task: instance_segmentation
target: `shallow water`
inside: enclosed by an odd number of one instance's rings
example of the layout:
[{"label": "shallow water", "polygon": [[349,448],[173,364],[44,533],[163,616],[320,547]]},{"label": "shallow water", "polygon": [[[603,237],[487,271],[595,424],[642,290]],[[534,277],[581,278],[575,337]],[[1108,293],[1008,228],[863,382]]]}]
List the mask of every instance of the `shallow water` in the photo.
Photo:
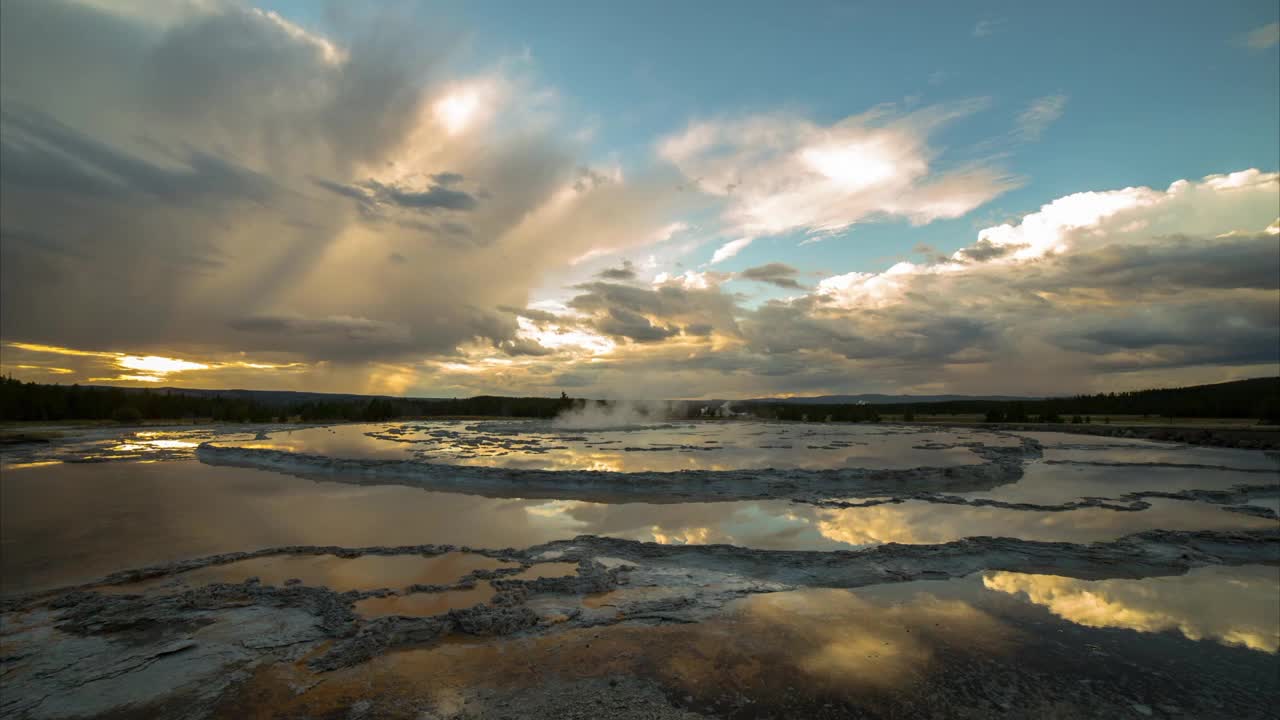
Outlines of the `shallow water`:
[{"label": "shallow water", "polygon": [[544,578],[553,578],[564,577],[575,574],[578,569],[577,563],[555,562],[541,563],[528,568],[515,575],[509,577],[509,579],[522,580],[532,580]]},{"label": "shallow water", "polygon": [[[488,642],[448,643],[397,652],[327,675],[325,684],[304,692],[272,692],[291,686],[288,673],[260,673],[246,698],[272,698],[279,715],[324,715],[360,689],[375,688],[374,710],[417,705],[448,713],[465,708],[478,717],[564,693],[583,692],[603,711],[631,699],[628,683],[651,683],[669,703],[723,717],[917,717],[1016,715],[1022,717],[1267,716],[1280,679],[1275,671],[1280,622],[1273,603],[1280,592],[1280,571],[1273,567],[1201,568],[1182,576],[1088,582],[1035,574],[983,573],[947,581],[921,581],[845,590],[814,589],[749,596],[709,621],[685,625],[622,625],[574,630],[549,636]],[[589,598],[585,604],[599,607],[601,598]]]},{"label": "shallow water", "polygon": [[1275,655],[1280,648],[1280,612],[1276,612],[1280,596],[1280,568],[1265,566],[1217,567],[1196,568],[1181,576],[1091,581],[1047,575],[991,571],[981,575],[985,589],[1013,595],[1045,608],[1061,619],[1092,628],[1118,628],[1144,633],[1178,633],[1190,640],[1203,640],[1229,646],[1242,647]]},{"label": "shallow water", "polygon": [[216,440],[238,443],[252,440],[259,433],[245,431],[238,426],[204,425],[200,426],[152,426],[139,428],[107,426],[29,428],[38,434],[49,437],[49,442],[6,446],[0,454],[0,470],[16,471],[60,463],[99,463],[115,461],[149,462],[192,458],[199,443]]},{"label": "shallow water", "polygon": [[1155,490],[1170,492],[1196,489],[1209,490],[1229,490],[1240,485],[1273,484],[1280,490],[1280,474],[1255,473],[1224,469],[1098,465],[1075,463],[1049,463],[1034,460],[1024,463],[1024,475],[1018,482],[1000,486],[991,490],[958,494],[970,498],[990,498],[1010,502],[1057,504],[1085,497],[1119,498],[1128,493]]},{"label": "shallow water", "polygon": [[[933,545],[982,535],[1088,544],[1147,530],[1277,529],[1280,520],[1232,512],[1207,500],[1225,498],[1253,509],[1280,506],[1275,458],[1257,451],[1196,449],[1149,442],[1038,433],[1045,455],[1015,435],[982,430],[723,422],[572,434],[545,424],[432,422],[244,432],[237,428],[101,430],[0,457],[0,592],[15,593],[87,582],[117,571],[222,553],[292,546],[385,547],[356,557],[281,553],[98,590],[153,593],[140,598],[59,595],[60,606],[6,613],[0,631],[31,650],[5,669],[33,703],[55,694],[69,707],[121,708],[135,701],[102,701],[84,666],[131,668],[101,688],[154,697],[174,685],[144,678],[201,669],[201,688],[243,669],[252,679],[219,691],[214,716],[346,716],[356,697],[365,716],[494,716],[518,707],[528,717],[564,717],[564,707],[626,710],[673,706],[729,717],[955,716],[1092,717],[1266,717],[1277,683],[1279,571],[1273,567],[1199,567],[1184,576],[1086,581],[1041,574],[985,571],[957,580],[894,584],[898,578],[949,575],[957,561],[970,568],[1058,569],[1086,577],[1124,577],[1185,568],[1186,553],[1159,556],[1162,538],[1094,551],[1063,547],[1064,563],[1017,542],[982,541],[942,550],[889,549],[875,555],[767,555],[726,548],[671,553],[585,537],[499,562],[469,549],[523,548],[584,535],[673,544],[725,544],[762,549],[849,550],[889,543]],[[328,620],[299,602],[325,593],[268,589],[232,593],[219,608],[188,607],[189,597],[157,597],[204,583],[246,581],[278,586],[290,581],[371,595],[354,603],[356,638],[320,632]],[[1149,491],[1229,490],[1251,489],[1194,501],[1152,498],[1139,512],[1090,507],[1055,512],[957,504],[992,500],[1058,506],[1087,497],[1122,498]],[[565,578],[582,568],[583,583],[540,582],[496,599],[495,580],[457,587],[473,571],[506,568],[505,579]],[[383,555],[386,546],[452,545],[454,553]],[[1237,539],[1248,561],[1275,562],[1256,536]],[[358,458],[411,460],[404,477],[378,474],[383,465]],[[322,456],[305,462],[284,455],[235,451],[260,445]],[[850,591],[816,589],[834,582],[834,574],[873,584]],[[620,470],[638,474],[522,472],[526,468]],[[305,661],[331,655],[344,659],[318,674]],[[794,468],[865,467],[867,472],[816,474]],[[283,652],[254,670],[237,658]],[[824,507],[840,491],[863,507]],[[196,442],[216,442],[233,449],[195,453]],[[1011,447],[1011,452],[973,451],[973,443]],[[644,470],[739,470],[653,475]],[[441,592],[408,592],[419,585],[455,587]],[[609,588],[585,597],[576,588]]]},{"label": "shallow water", "polygon": [[428,616],[437,615],[453,609],[463,609],[486,603],[494,596],[495,592],[489,582],[477,582],[474,588],[432,593],[412,593],[408,594],[366,598],[356,602],[353,610],[362,617],[371,618],[390,616]]},{"label": "shallow water", "polygon": [[[829,509],[777,500],[657,504],[639,503],[608,504],[570,500],[499,498],[426,491],[410,487],[309,480],[278,473],[241,468],[207,466],[194,461],[58,464],[4,473],[0,485],[0,573],[5,594],[89,581],[116,571],[199,556],[288,545],[347,546],[442,544],[490,548],[524,547],[587,533],[663,543],[725,543],[767,549],[847,549],[889,542],[938,543],[979,535],[999,535],[1038,540],[1085,542],[1107,540],[1147,529],[1224,529],[1276,527],[1276,521],[1227,512],[1211,504],[1153,499],[1151,509],[1133,514],[1093,508],[1063,512],[1039,512],[933,504],[917,501],[861,508]],[[1035,482],[1048,486],[1072,474],[1060,466],[1047,466]],[[1164,486],[1167,468],[1144,483],[1136,480],[1125,487]],[[1088,468],[1089,478],[1113,468]]]},{"label": "shallow water", "polygon": [[[547,423],[534,421],[482,422],[437,421],[396,424],[361,424],[276,431],[265,440],[241,441],[228,439],[214,444],[352,459],[392,459],[475,466],[554,470],[597,470],[619,472],[777,468],[823,468],[854,467],[898,469],[926,466],[943,467],[978,463],[982,460],[965,447],[951,447],[970,440],[971,433],[876,425],[822,425],[787,423],[734,422],[669,425],[623,430],[557,430]],[[1011,445],[1016,440],[987,433],[979,441],[994,445]]]},{"label": "shallow water", "polygon": [[302,585],[328,587],[341,593],[350,590],[397,589],[416,584],[429,585],[453,584],[472,571],[513,567],[512,564],[471,553],[452,552],[437,556],[403,555],[367,555],[354,558],[343,558],[330,555],[284,555],[255,558],[200,568],[158,580],[112,586],[105,588],[113,592],[140,592],[178,584],[193,587],[215,583],[241,583],[255,576],[265,585],[284,585],[291,580],[298,580]]}]

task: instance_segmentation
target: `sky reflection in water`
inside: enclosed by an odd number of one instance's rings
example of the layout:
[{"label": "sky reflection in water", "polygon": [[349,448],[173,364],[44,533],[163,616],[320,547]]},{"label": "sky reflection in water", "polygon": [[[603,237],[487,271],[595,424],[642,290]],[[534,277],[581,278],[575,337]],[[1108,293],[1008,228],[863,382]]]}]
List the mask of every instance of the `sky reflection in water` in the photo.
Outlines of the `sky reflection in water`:
[{"label": "sky reflection in water", "polygon": [[1133,514],[1094,509],[1057,513],[1019,511],[910,502],[864,508],[822,509],[781,500],[664,504],[608,504],[566,500],[520,500],[426,491],[404,486],[319,482],[271,472],[179,461],[159,463],[62,464],[6,473],[0,485],[0,571],[4,593],[88,580],[122,569],[204,555],[285,545],[406,545],[435,543],[494,548],[522,547],[586,533],[669,543],[729,543],[758,548],[831,550],[889,542],[938,543],[969,536],[997,534],[1038,540],[1103,541],[1145,529],[1273,528],[1276,521],[1221,511],[1217,506],[1175,501],[1154,501],[1151,510]]},{"label": "sky reflection in water", "polygon": [[268,439],[217,444],[347,458],[414,460],[439,463],[560,470],[597,470],[627,472],[703,469],[868,467],[881,469],[974,464],[982,461],[966,447],[945,447],[976,440],[995,445],[1016,444],[1016,439],[987,434],[874,425],[843,425],[740,422],[681,424],[626,431],[557,430],[548,423],[528,421],[478,422],[435,421],[396,424],[360,424],[273,432]]}]

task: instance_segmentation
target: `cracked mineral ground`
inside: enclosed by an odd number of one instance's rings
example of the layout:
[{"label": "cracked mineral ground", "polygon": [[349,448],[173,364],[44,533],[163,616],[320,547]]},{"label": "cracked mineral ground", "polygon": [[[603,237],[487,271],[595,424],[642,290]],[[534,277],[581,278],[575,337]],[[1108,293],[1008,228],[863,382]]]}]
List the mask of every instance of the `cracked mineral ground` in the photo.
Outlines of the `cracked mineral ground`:
[{"label": "cracked mineral ground", "polygon": [[1139,438],[991,428],[720,421],[583,430],[537,421],[437,421],[319,426],[87,428],[4,448],[0,463],[0,714],[6,718],[780,718],[784,717],[1265,718],[1280,714],[1280,456],[1265,450],[1199,446]]}]

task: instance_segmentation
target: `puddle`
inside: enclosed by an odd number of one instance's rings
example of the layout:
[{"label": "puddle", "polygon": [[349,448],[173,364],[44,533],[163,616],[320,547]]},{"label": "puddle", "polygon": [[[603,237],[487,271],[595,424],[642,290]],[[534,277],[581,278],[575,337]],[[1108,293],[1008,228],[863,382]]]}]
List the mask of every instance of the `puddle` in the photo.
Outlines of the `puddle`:
[{"label": "puddle", "polygon": [[354,608],[355,612],[363,617],[369,618],[389,616],[429,616],[441,614],[452,609],[464,609],[488,602],[496,593],[488,582],[478,582],[473,589],[448,591],[437,593],[417,593],[379,598],[366,598],[355,603]]},{"label": "puddle", "polygon": [[4,447],[0,455],[0,468],[6,471],[25,469],[60,463],[99,463],[113,461],[154,461],[191,459],[200,442],[215,440],[242,442],[252,440],[257,432],[245,432],[242,428],[222,425],[155,427],[142,429],[104,426],[69,427],[35,434],[49,436],[48,442],[19,444]]},{"label": "puddle", "polygon": [[1141,632],[1177,632],[1191,640],[1204,640],[1274,654],[1280,649],[1280,568],[1263,566],[1195,568],[1183,576],[1149,578],[1138,580],[1119,579],[1091,581],[1056,576],[1005,572],[988,572],[981,575],[985,589],[1015,595],[1043,607],[1064,620],[1092,628],[1119,628]]},{"label": "puddle", "polygon": [[[1151,508],[1140,512],[1117,512],[1104,509],[1088,508],[1062,512],[1043,512],[942,505],[914,501],[891,505],[833,510],[818,510],[813,519],[815,529],[826,539],[860,547],[891,542],[910,544],[936,544],[981,535],[1008,537],[1049,542],[1093,542],[1148,530],[1181,530],[1272,529],[1277,525],[1275,520],[1225,512],[1220,506],[1173,500],[1149,500]],[[1249,517],[1243,524],[1234,516]]]},{"label": "puddle", "polygon": [[625,602],[630,603],[641,601],[653,601],[667,599],[685,595],[684,591],[674,588],[652,587],[628,587],[601,593],[592,593],[583,597],[582,602],[583,607],[595,609],[611,607]]},{"label": "puddle", "polygon": [[552,562],[548,563],[540,563],[529,568],[516,575],[510,576],[506,579],[527,580],[533,580],[543,578],[558,578],[576,574],[579,566],[575,563],[559,562]]},{"label": "puddle", "polygon": [[[335,715],[354,697],[370,698],[372,714],[391,714],[404,706],[443,716],[488,717],[518,707],[534,716],[563,716],[557,701],[594,703],[602,716],[614,709],[674,706],[699,713],[727,718],[792,717],[1143,717],[1135,706],[1173,717],[1267,717],[1280,686],[1273,650],[1277,619],[1273,601],[1280,589],[1271,567],[1201,569],[1181,577],[1058,584],[1029,598],[1023,589],[1048,576],[988,573],[947,581],[926,581],[868,587],[853,591],[816,589],[757,595],[731,603],[721,615],[700,623],[676,625],[626,625],[568,630],[551,635],[471,644],[448,643],[376,657],[361,665],[326,673],[324,683],[297,692],[288,677],[266,669],[255,676],[244,695],[226,699],[225,712],[269,699],[276,716]],[[1106,607],[1109,620],[1074,616],[1044,602],[1049,596],[1065,607]]]},{"label": "puddle", "polygon": [[1280,472],[1280,458],[1259,451],[1206,447],[1160,446],[1121,447],[1104,446],[1095,448],[1062,448],[1046,447],[1043,451],[1044,461],[1142,465],[1151,464],[1189,465],[1227,469]]},{"label": "puddle", "polygon": [[[1117,498],[1126,493],[1153,490],[1172,492],[1195,489],[1210,490],[1229,490],[1238,485],[1274,484],[1280,493],[1280,474],[1275,475],[1219,469],[1133,466],[1105,466],[1082,464],[1052,464],[1032,460],[1024,464],[1024,475],[1018,482],[979,492],[956,494],[972,498],[989,498],[1012,502],[1056,504],[1087,497],[1102,497]],[[1256,451],[1233,451],[1248,453]]]},{"label": "puddle", "polygon": [[257,558],[201,568],[173,576],[137,583],[104,587],[103,591],[115,593],[135,593],[158,589],[178,582],[192,587],[216,583],[241,583],[252,577],[258,577],[264,585],[282,586],[292,579],[300,579],[302,585],[327,587],[339,592],[385,588],[396,589],[416,584],[452,584],[474,570],[489,570],[509,567],[513,565],[476,554],[455,552],[431,557],[416,555],[367,555],[354,558],[342,558],[330,555],[285,555]]},{"label": "puddle", "polygon": [[[734,544],[753,548],[830,550],[863,547],[885,542],[938,543],[978,535],[1003,535],[1037,540],[1085,542],[1108,540],[1146,529],[1274,529],[1276,521],[1225,511],[1215,505],[1152,499],[1152,509],[1131,514],[1093,508],[1053,513],[931,504],[917,501],[863,508],[829,509],[776,500],[656,504],[639,503],[609,504],[569,500],[528,500],[425,491],[403,486],[320,482],[264,471],[180,461],[163,463],[64,464],[5,473],[0,488],[0,587],[5,594],[85,582],[119,570],[220,553],[289,545],[362,547],[433,543],[488,548],[521,547],[587,534],[673,544]],[[1065,469],[1072,466],[1050,466],[1043,476],[1033,464],[1028,475],[1035,487],[1071,497],[1104,482],[1111,468]],[[1161,469],[1149,482],[1194,484],[1197,478],[1215,477],[1200,470]],[[406,584],[398,570],[378,586],[399,587]],[[1136,475],[1123,490],[1151,488]],[[266,583],[266,571],[258,569],[239,576],[261,575]],[[300,573],[281,572],[279,582]]]}]

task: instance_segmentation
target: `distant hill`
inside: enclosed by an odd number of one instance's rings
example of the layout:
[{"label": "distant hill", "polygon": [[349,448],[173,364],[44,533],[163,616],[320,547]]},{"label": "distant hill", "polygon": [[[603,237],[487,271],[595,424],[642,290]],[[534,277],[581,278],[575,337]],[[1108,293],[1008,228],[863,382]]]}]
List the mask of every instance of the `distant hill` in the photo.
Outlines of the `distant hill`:
[{"label": "distant hill", "polygon": [[905,395],[860,394],[856,395],[828,395],[807,397],[763,398],[741,401],[747,403],[777,403],[818,405],[841,404],[858,404],[881,405],[915,403],[919,404],[964,401],[1025,401],[1042,399],[1042,397],[999,395],[983,395],[979,396],[961,395]]},{"label": "distant hill", "polygon": [[344,393],[330,393],[295,391],[256,390],[238,389],[220,390],[165,387],[156,389],[146,388],[130,388],[136,390],[152,390],[153,392],[201,398],[222,397],[249,400],[273,406],[288,406],[300,403],[317,402],[343,402],[366,401],[373,399],[409,400],[429,402],[446,401],[450,398],[426,398]]},{"label": "distant hill", "polygon": [[[459,416],[552,417],[568,409],[607,402],[573,398],[479,396],[467,398],[420,398],[284,391],[133,388],[26,383],[10,378],[0,378],[0,420],[34,421],[108,419],[116,420],[203,418],[218,420],[267,422],[276,419],[380,421],[393,418]],[[874,420],[881,414],[906,416],[918,411],[936,415],[980,414],[994,422],[1081,415],[1145,415],[1188,418],[1255,418],[1280,425],[1280,376],[1207,385],[1064,397],[1032,398],[1011,396],[903,395],[867,394],[731,401],[732,409],[762,418],[785,419],[825,418],[850,422]],[[721,407],[723,400],[669,402],[668,410],[675,417],[701,417]]]},{"label": "distant hill", "polygon": [[[897,401],[872,400],[837,402],[820,398],[765,400],[749,403],[750,411],[757,416],[790,419],[799,416],[822,416],[829,414],[838,419],[846,408],[853,418],[868,411],[894,415],[924,412],[935,415],[982,414],[992,421],[1022,421],[1032,418],[1056,418],[1079,415],[1140,415],[1189,418],[1256,418],[1271,422],[1280,422],[1280,377],[1268,377],[1197,386],[1040,398],[1020,398],[1002,399],[986,397],[955,399],[935,399],[942,396],[919,396]],[[851,398],[883,398],[889,396],[840,396]]]}]

